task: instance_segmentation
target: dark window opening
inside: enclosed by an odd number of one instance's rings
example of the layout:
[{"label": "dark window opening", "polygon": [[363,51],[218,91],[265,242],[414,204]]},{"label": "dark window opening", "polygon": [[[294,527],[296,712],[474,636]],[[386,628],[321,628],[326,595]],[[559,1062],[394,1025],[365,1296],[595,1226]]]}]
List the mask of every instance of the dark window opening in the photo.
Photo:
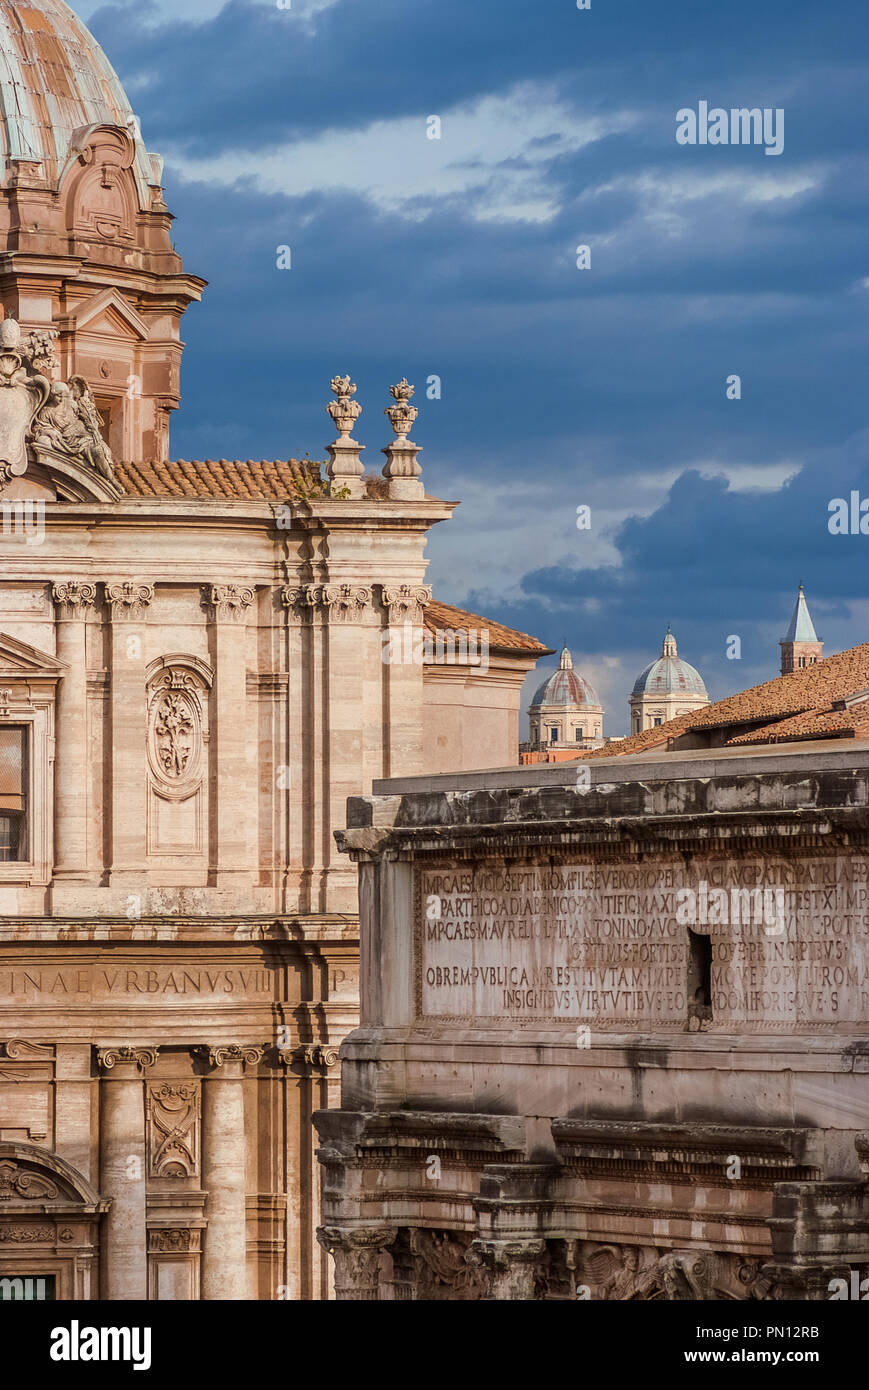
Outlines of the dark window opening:
[{"label": "dark window opening", "polygon": [[712,1019],[712,992],[711,988],[712,946],[710,936],[693,931],[689,927],[689,953],[687,977],[689,1026],[694,1030],[698,1030]]},{"label": "dark window opening", "polygon": [[0,862],[12,862],[26,860],[28,851],[27,844],[27,802],[26,729],[21,726],[0,726]]}]

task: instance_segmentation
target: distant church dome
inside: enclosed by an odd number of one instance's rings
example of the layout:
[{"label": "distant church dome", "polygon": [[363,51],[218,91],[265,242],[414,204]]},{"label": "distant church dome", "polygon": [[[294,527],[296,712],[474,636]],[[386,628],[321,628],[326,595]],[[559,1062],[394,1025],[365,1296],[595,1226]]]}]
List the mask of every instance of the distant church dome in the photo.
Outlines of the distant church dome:
[{"label": "distant church dome", "polygon": [[566,646],[562,649],[559,668],[540,685],[535,693],[530,709],[534,710],[537,706],[566,706],[599,705],[598,697],[592,686],[573,669],[572,655]]},{"label": "distant church dome", "polygon": [[553,756],[553,750],[593,748],[603,744],[603,711],[594,688],[574,668],[571,654],[566,645],[561,652],[559,668],[538,687],[528,711],[529,715],[530,743],[526,746],[532,751],[548,749],[547,757]]},{"label": "distant church dome", "polygon": [[115,72],[97,41],[63,0],[36,0],[29,4],[0,0],[0,114],[5,160],[4,187],[16,174],[15,161],[40,165],[40,176],[50,188],[56,188],[68,163],[80,152],[74,134],[99,125],[118,126],[130,132],[134,145],[133,171],[143,206],[148,207],[147,187],[160,182],[160,161],[148,154],[128,99]]},{"label": "distant church dome", "polygon": [[638,677],[633,688],[633,694],[657,697],[688,695],[707,697],[706,687],[698,671],[678,655],[676,641],[668,627],[662,647],[661,656],[649,664]]}]

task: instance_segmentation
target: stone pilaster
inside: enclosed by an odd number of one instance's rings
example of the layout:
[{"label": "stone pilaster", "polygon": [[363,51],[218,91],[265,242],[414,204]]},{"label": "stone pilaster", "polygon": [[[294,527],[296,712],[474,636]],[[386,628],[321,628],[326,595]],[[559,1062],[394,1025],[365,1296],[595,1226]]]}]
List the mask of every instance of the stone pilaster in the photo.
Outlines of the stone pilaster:
[{"label": "stone pilaster", "polygon": [[384,727],[388,743],[384,750],[384,776],[411,775],[422,771],[422,727],[424,655],[423,648],[424,629],[423,624],[424,607],[432,599],[429,586],[404,584],[385,585],[381,589],[381,601],[387,629],[383,634],[383,676],[385,684],[385,708]]},{"label": "stone pilaster", "polygon": [[146,692],[145,673],[146,651],[145,631],[147,611],[154,597],[154,585],[128,580],[104,585],[106,603],[111,622],[111,686],[110,699],[112,764],[111,859],[110,881],[113,886],[146,886],[146,849],[147,774],[146,761]]},{"label": "stone pilaster", "polygon": [[253,587],[236,584],[208,585],[205,595],[214,668],[212,739],[215,743],[216,793],[216,811],[211,852],[211,872],[216,886],[246,889],[253,886],[254,834],[256,808],[255,769],[249,758],[248,740],[250,728],[247,699],[247,673],[246,624],[254,598]]},{"label": "stone pilaster", "polygon": [[112,1201],[106,1217],[102,1267],[102,1297],[109,1301],[147,1299],[147,1259],[144,1076],[157,1060],[157,1047],[122,1046],[98,1049],[97,1056],[102,1075],[100,1086],[100,1188],[102,1196]]},{"label": "stone pilaster", "polygon": [[86,615],[94,610],[96,587],[94,583],[70,580],[52,584],[52,594],[56,607],[56,655],[69,668],[58,686],[56,713],[55,816],[54,878],[78,881],[88,878],[88,816],[90,801],[88,779],[86,633]]},{"label": "stone pilaster", "polygon": [[300,673],[298,688],[303,711],[291,712],[290,724],[301,731],[291,752],[299,779],[292,800],[305,808],[304,820],[290,827],[290,862],[287,873],[288,889],[294,876],[301,889],[303,911],[354,911],[356,900],[356,872],[334,848],[331,831],[342,824],[346,799],[364,787],[366,711],[364,674],[371,641],[377,635],[365,620],[372,610],[372,587],[361,583],[343,582],[286,586],[281,596],[288,615],[289,667]]},{"label": "stone pilaster", "polygon": [[335,1265],[335,1300],[356,1301],[378,1301],[380,1296],[380,1274],[381,1252],[396,1241],[398,1233],[397,1227],[389,1226],[357,1227],[343,1227],[330,1226],[317,1228],[317,1239],[333,1258]]},{"label": "stone pilaster", "polygon": [[207,1221],[201,1271],[201,1289],[203,1300],[245,1300],[248,1296],[245,1184],[246,1168],[246,1144],[243,1082],[245,1064],[256,1066],[262,1059],[263,1047],[230,1045],[197,1049],[212,1071],[203,1080],[203,1186],[207,1193],[205,1214]]}]

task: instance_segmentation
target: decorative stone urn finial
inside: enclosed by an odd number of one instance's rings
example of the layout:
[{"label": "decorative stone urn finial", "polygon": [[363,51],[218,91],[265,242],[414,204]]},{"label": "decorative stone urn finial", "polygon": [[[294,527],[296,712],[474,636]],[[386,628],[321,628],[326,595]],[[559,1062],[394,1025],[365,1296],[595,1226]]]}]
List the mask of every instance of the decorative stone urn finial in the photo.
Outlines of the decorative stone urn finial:
[{"label": "decorative stone urn finial", "polygon": [[409,402],[414,393],[415,388],[404,377],[401,382],[390,387],[390,393],[397,404],[386,408],[384,412],[389,419],[398,443],[405,443],[410,430],[418,416],[418,410],[415,406],[411,406]]},{"label": "decorative stone urn finial", "polygon": [[356,420],[362,412],[362,407],[358,402],[351,399],[358,387],[351,381],[350,375],[336,376],[331,379],[330,387],[337,400],[329,402],[325,408],[335,424],[341,439],[348,438],[351,434]]},{"label": "decorative stone urn finial", "polygon": [[365,489],[362,481],[363,467],[360,457],[363,447],[351,437],[354,425],[362,411],[361,405],[352,398],[357,388],[348,375],[332,377],[330,387],[336,399],[328,403],[325,408],[338,430],[338,437],[327,449],[329,460],[326,469],[329,480],[348,490],[342,495],[354,497],[364,497]]},{"label": "decorative stone urn finial", "polygon": [[387,407],[385,411],[396,437],[394,441],[382,451],[388,459],[382,473],[389,481],[389,498],[408,499],[424,497],[424,488],[420,479],[421,469],[415,458],[421,448],[408,439],[409,432],[418,416],[418,409],[409,403],[415,389],[405,377],[399,383],[389,388],[395,404]]}]

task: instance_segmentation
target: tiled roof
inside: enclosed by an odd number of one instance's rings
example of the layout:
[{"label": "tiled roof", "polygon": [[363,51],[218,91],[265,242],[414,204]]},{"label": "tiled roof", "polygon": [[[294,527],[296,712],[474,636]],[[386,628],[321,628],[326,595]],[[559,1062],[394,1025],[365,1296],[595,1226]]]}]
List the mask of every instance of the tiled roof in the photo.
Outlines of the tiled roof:
[{"label": "tiled roof", "polygon": [[282,460],[274,461],[260,460],[235,461],[221,460],[188,461],[116,462],[115,467],[116,476],[128,495],[141,497],[214,498],[278,501],[292,501],[295,495],[294,484],[300,482],[307,486],[320,481],[320,464],[314,461]]},{"label": "tiled roof", "polygon": [[[761,684],[658,726],[630,736],[616,745],[588,753],[588,757],[621,756],[652,749],[687,731],[756,723],[765,726],[801,714],[831,711],[833,703],[869,686],[869,643],[865,643]],[[769,731],[762,727],[741,742],[768,742]]]},{"label": "tiled roof", "polygon": [[553,651],[531,636],[484,617],[433,599],[424,608],[424,624],[433,634],[440,630],[450,630],[458,633],[472,628],[476,633],[487,632],[489,650],[541,656]]},{"label": "tiled roof", "polygon": [[847,709],[837,709],[823,708],[804,712],[728,740],[728,745],[765,742],[795,741],[829,737],[863,737],[869,730],[869,702]]}]

